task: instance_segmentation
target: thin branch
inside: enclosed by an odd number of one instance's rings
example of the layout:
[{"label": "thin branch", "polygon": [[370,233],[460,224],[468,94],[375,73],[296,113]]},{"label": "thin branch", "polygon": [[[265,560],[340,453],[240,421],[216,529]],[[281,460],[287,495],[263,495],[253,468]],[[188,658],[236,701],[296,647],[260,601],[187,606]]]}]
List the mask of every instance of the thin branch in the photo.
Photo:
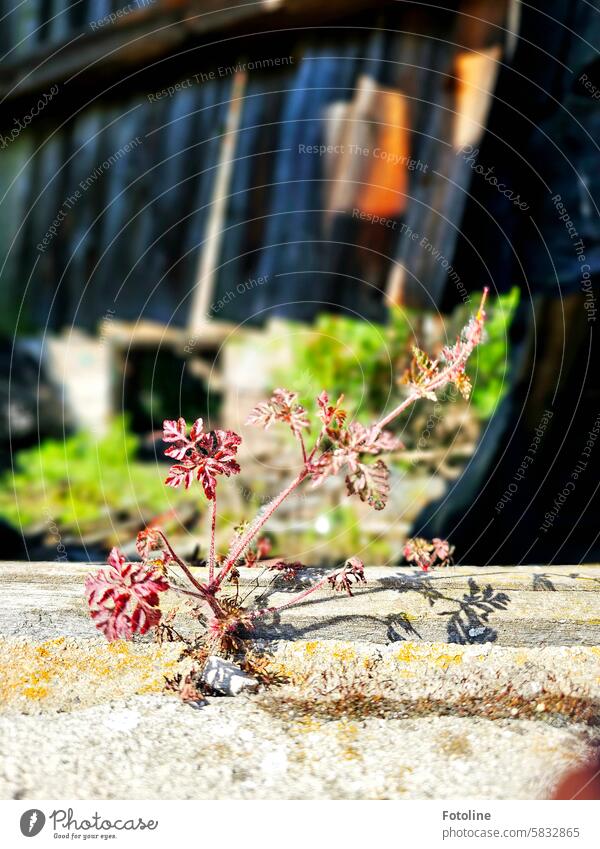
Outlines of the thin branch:
[{"label": "thin branch", "polygon": [[170,583],[169,585],[170,589],[177,593],[178,593],[205,601],[206,601],[206,595],[198,593],[182,588]]},{"label": "thin branch", "polygon": [[315,455],[319,448],[326,433],[326,427],[327,426],[323,425],[314,446],[309,455],[307,459],[307,465],[310,465]]},{"label": "thin branch", "polygon": [[298,438],[301,446],[303,462],[303,465],[306,465],[307,461],[307,454],[304,439],[302,434],[301,431],[298,435]]},{"label": "thin branch", "polygon": [[206,598],[207,593],[207,587],[196,580],[186,563],[176,554],[162,530],[157,530],[164,543],[172,559],[182,570],[192,585]]},{"label": "thin branch", "polygon": [[327,583],[332,576],[339,574],[339,569],[327,575],[319,581],[288,601],[281,605],[261,609],[252,613],[252,618],[257,618],[272,613],[278,612],[288,607],[298,603]]},{"label": "thin branch", "polygon": [[304,480],[309,473],[306,465],[283,491],[270,502],[258,516],[243,535],[239,538],[230,551],[221,570],[210,586],[212,593],[216,591],[230,570],[245,551],[257,534],[280,505]]},{"label": "thin branch", "polygon": [[208,564],[209,572],[209,585],[212,584],[214,578],[215,562],[216,532],[216,521],[217,509],[216,490],[213,498],[211,501],[211,507],[210,512],[211,516],[210,539],[209,560]]},{"label": "thin branch", "polygon": [[404,411],[408,407],[421,397],[418,393],[411,393],[404,401],[395,408],[386,416],[381,419],[375,426],[375,431],[379,432],[387,425]]}]

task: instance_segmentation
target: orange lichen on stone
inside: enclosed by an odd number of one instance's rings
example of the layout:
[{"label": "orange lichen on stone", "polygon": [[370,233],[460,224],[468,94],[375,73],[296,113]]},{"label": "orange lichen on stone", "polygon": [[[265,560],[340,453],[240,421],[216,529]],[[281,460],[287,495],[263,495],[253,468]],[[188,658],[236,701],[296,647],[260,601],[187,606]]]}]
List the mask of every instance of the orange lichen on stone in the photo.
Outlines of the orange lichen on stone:
[{"label": "orange lichen on stone", "polygon": [[44,707],[51,709],[64,709],[87,706],[111,699],[142,693],[160,693],[164,686],[164,677],[173,673],[177,666],[181,647],[174,644],[134,644],[97,642],[92,640],[80,641],[59,638],[39,645],[17,640],[0,640],[0,705],[14,707],[25,712]]},{"label": "orange lichen on stone", "polygon": [[456,653],[450,654],[447,645],[423,644],[418,645],[414,643],[405,642],[395,654],[394,659],[399,662],[404,663],[418,662],[437,666],[438,668],[447,669],[449,666],[459,664],[463,662],[463,652],[457,650]]},{"label": "orange lichen on stone", "polygon": [[356,659],[356,651],[350,648],[336,647],[332,653],[332,657],[337,660],[344,661],[350,661]]}]

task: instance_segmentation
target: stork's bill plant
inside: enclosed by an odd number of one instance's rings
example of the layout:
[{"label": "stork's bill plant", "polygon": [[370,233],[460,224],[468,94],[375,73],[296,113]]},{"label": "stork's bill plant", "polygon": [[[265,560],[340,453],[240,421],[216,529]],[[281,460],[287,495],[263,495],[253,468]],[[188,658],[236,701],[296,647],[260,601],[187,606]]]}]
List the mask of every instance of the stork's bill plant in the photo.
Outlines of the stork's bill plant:
[{"label": "stork's bill plant", "polygon": [[[435,359],[414,347],[412,365],[402,380],[406,388],[406,397],[397,407],[370,426],[347,421],[347,413],[342,407],[343,395],[333,404],[324,390],[317,399],[318,434],[312,443],[308,439],[311,425],[307,411],[297,401],[297,393],[277,388],[270,399],[256,406],[245,423],[269,429],[275,423],[287,424],[299,446],[301,458],[298,473],[276,497],[260,510],[253,522],[237,529],[226,556],[217,558],[215,537],[218,480],[241,472],[236,457],[242,438],[230,430],[204,431],[202,418],[195,421],[189,430],[184,419],[164,421],[163,439],[168,445],[164,453],[175,461],[166,479],[167,486],[188,488],[198,480],[210,505],[210,539],[207,580],[201,581],[175,551],[160,527],[150,527],[138,534],[137,545],[140,561],[130,563],[116,547],[109,555],[108,566],[87,578],[85,589],[93,621],[109,640],[128,639],[161,625],[160,595],[170,590],[184,595],[197,609],[201,620],[206,623],[205,636],[212,651],[227,650],[241,634],[251,631],[256,621],[297,603],[323,586],[352,595],[353,584],[365,583],[364,566],[358,557],[351,557],[344,565],[280,606],[248,608],[223,587],[225,582],[237,584],[239,564],[255,565],[267,549],[260,532],[284,500],[306,482],[317,488],[327,477],[344,472],[347,491],[379,511],[385,507],[389,493],[389,470],[380,455],[402,450],[402,442],[385,428],[419,399],[437,400],[437,394],[452,382],[467,399],[472,387],[465,370],[469,357],[482,339],[485,317],[486,288],[477,314],[471,318],[453,345],[444,347]],[[301,565],[280,560],[267,566],[274,578],[293,579]],[[409,557],[423,568],[421,557]],[[186,586],[174,577],[178,570]]]}]

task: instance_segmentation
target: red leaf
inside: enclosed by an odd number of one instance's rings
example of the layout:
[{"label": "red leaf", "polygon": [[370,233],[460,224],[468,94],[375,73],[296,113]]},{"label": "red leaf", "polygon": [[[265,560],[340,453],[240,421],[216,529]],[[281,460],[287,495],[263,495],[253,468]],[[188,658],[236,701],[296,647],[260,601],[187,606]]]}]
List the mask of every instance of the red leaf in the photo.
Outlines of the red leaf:
[{"label": "red leaf", "polygon": [[108,562],[109,568],[104,567],[94,575],[88,575],[85,585],[85,591],[92,618],[97,628],[103,632],[109,641],[120,639],[131,639],[135,633],[143,634],[160,621],[161,613],[158,606],[159,594],[170,588],[167,580],[155,566],[147,563],[128,563],[122,553],[115,548],[109,554]]},{"label": "red leaf", "polygon": [[173,442],[182,439],[186,439],[186,424],[185,419],[181,418],[177,420],[165,420],[163,423],[163,441],[168,442]]},{"label": "red leaf", "polygon": [[320,485],[328,476],[336,474],[346,465],[349,471],[346,481],[349,494],[357,494],[376,509],[383,509],[389,493],[388,472],[387,468],[381,460],[371,466],[361,462],[361,455],[376,455],[386,452],[399,450],[402,446],[401,441],[390,432],[380,430],[375,426],[368,428],[354,421],[349,427],[334,433],[328,432],[335,447],[324,452],[309,468],[314,487]]},{"label": "red leaf", "polygon": [[197,441],[203,434],[203,419],[198,417],[193,424],[190,431],[190,440],[193,442]]},{"label": "red leaf", "polygon": [[186,489],[190,486],[193,479],[195,467],[193,464],[187,464],[185,465],[178,464],[171,466],[169,473],[165,481],[166,485],[176,489],[183,484]]},{"label": "red leaf", "polygon": [[390,489],[388,468],[382,460],[378,460],[375,464],[369,465],[362,463],[358,463],[355,470],[346,477],[347,490],[349,495],[356,494],[360,497],[361,501],[365,502],[377,510],[382,510],[386,505]]},{"label": "red leaf", "polygon": [[356,556],[347,560],[342,569],[328,578],[328,581],[334,591],[346,592],[350,596],[352,596],[352,583],[356,584],[361,583],[366,584],[366,579],[364,573],[364,563]]},{"label": "red leaf", "polygon": [[258,426],[268,429],[275,422],[281,422],[288,425],[296,437],[300,436],[302,429],[311,427],[304,407],[296,402],[297,394],[280,388],[275,390],[269,400],[260,403],[251,411],[246,420],[246,424]]},{"label": "red leaf", "polygon": [[216,492],[217,476],[221,474],[228,476],[239,473],[240,469],[235,457],[242,439],[232,431],[217,430],[204,433],[202,419],[197,419],[192,426],[189,439],[185,437],[186,429],[185,421],[180,418],[177,422],[167,420],[164,425],[165,438],[173,443],[165,451],[166,455],[181,461],[171,467],[165,483],[175,489],[182,485],[188,489],[195,477],[201,483],[208,500],[214,500]]},{"label": "red leaf", "polygon": [[342,394],[338,399],[334,406],[329,403],[329,395],[324,389],[317,399],[317,403],[319,407],[319,411],[318,415],[328,431],[342,426],[348,413],[340,407],[344,397]]}]

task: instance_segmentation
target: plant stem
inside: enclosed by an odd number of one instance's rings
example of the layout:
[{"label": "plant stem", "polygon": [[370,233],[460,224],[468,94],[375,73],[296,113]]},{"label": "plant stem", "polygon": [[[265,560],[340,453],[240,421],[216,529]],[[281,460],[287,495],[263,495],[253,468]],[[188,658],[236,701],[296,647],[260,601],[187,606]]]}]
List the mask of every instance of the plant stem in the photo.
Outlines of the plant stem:
[{"label": "plant stem", "polygon": [[305,444],[302,435],[300,435],[301,449],[302,449],[303,463],[306,464],[307,462],[307,456]]},{"label": "plant stem", "polygon": [[272,613],[278,612],[288,607],[298,603],[317,590],[326,583],[327,583],[332,576],[338,574],[338,570],[327,575],[315,584],[309,587],[298,595],[281,605],[261,609],[252,614],[253,618],[257,618]]},{"label": "plant stem", "polygon": [[187,565],[175,552],[164,533],[160,529],[158,532],[162,539],[172,559],[179,566],[193,586],[201,593],[204,598],[207,594],[207,587],[198,582],[191,572]]},{"label": "plant stem", "polygon": [[176,586],[173,586],[173,584],[170,584],[170,589],[176,593],[178,593],[205,601],[206,601],[206,596],[202,594]]},{"label": "plant stem", "polygon": [[212,584],[214,578],[215,560],[216,532],[216,519],[217,511],[216,490],[214,496],[211,502],[211,518],[210,539],[209,562],[209,584]]},{"label": "plant stem", "polygon": [[411,393],[408,397],[388,414],[379,421],[375,426],[376,431],[380,431],[420,397],[417,393]]},{"label": "plant stem", "polygon": [[257,517],[248,529],[238,540],[229,553],[221,570],[210,586],[212,593],[216,591],[230,570],[260,530],[285,499],[304,481],[308,474],[308,470],[305,465],[298,474],[279,495],[274,498]]}]

